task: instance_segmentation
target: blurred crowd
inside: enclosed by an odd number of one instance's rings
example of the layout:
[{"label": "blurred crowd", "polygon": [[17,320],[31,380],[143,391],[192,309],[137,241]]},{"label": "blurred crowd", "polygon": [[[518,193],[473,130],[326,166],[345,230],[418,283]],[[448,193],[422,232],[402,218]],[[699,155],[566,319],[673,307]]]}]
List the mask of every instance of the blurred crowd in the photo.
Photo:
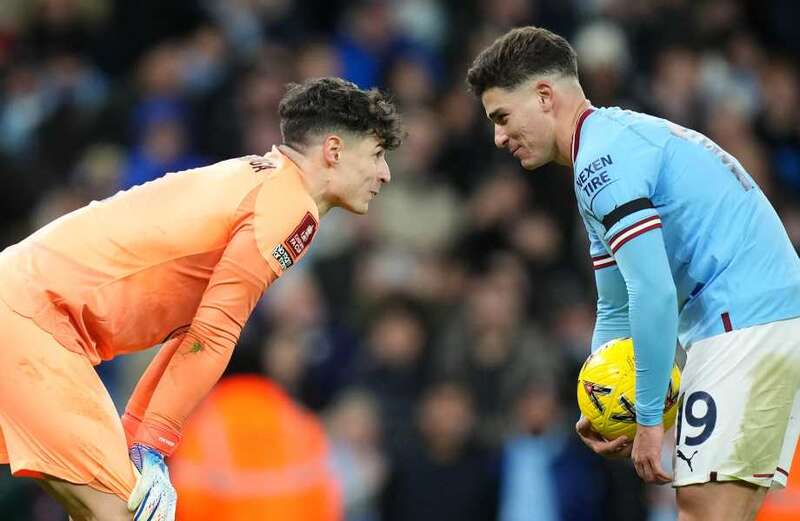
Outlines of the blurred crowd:
[{"label": "blurred crowd", "polygon": [[[573,434],[576,371],[588,352],[594,319],[594,285],[586,238],[575,208],[571,172],[555,165],[525,173],[512,158],[494,149],[490,124],[465,86],[465,71],[476,53],[511,26],[542,25],[567,37],[578,52],[582,85],[593,104],[642,110],[703,132],[740,160],[775,204],[795,245],[800,248],[800,36],[800,4],[791,0],[491,0],[1,0],[0,5],[0,247],[10,244],[62,214],[163,174],[247,154],[262,154],[281,140],[275,112],[287,82],[330,75],[389,90],[402,109],[408,132],[406,143],[389,157],[393,179],[363,218],[336,211],[326,217],[308,258],[269,289],[246,327],[228,373],[254,373],[277,385],[299,410],[313,413],[325,430],[327,452],[346,521],[660,520],[675,515],[671,490],[644,487],[626,462],[602,461],[583,447]],[[4,520],[63,520],[56,506],[26,480],[9,480],[6,468],[0,476],[0,508]],[[97,367],[121,408],[147,360],[132,357]]]}]

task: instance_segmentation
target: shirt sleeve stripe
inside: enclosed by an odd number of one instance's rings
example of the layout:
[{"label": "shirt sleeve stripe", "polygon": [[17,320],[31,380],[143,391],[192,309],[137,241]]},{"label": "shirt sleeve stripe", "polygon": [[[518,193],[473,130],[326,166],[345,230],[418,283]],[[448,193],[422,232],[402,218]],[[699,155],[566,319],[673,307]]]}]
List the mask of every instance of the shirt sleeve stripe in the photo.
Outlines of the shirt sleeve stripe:
[{"label": "shirt sleeve stripe", "polygon": [[611,266],[616,264],[615,260],[612,256],[608,255],[604,255],[602,256],[592,257],[592,261],[594,269],[596,270]]},{"label": "shirt sleeve stripe", "polygon": [[612,253],[615,253],[623,245],[632,239],[646,232],[656,228],[661,228],[662,226],[660,217],[656,216],[651,216],[628,227],[616,234],[609,243]]}]

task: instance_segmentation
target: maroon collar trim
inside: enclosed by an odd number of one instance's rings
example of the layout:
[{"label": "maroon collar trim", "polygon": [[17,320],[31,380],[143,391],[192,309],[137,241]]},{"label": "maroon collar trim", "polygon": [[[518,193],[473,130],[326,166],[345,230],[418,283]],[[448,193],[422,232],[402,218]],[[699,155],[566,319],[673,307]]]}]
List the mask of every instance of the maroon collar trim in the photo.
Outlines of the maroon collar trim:
[{"label": "maroon collar trim", "polygon": [[589,107],[582,112],[577,121],[575,129],[572,140],[572,161],[574,166],[574,162],[575,163],[579,149],[580,141],[580,135],[583,123],[588,116],[595,110],[593,107]]}]

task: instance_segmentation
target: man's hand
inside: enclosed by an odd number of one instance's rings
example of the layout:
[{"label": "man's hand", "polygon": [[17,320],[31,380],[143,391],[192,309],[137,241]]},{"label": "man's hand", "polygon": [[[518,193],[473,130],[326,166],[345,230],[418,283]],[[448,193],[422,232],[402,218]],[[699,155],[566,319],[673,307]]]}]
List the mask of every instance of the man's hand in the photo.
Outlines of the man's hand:
[{"label": "man's hand", "polygon": [[631,444],[626,436],[622,436],[611,441],[609,441],[604,438],[592,428],[591,423],[582,415],[576,425],[576,431],[582,441],[596,453],[611,458],[617,458],[628,457],[631,453]]},{"label": "man's hand", "polygon": [[134,513],[134,521],[174,521],[176,508],[176,492],[170,481],[168,471],[163,455],[154,449],[138,443],[132,446],[129,451],[130,458],[138,470],[139,474],[135,487],[128,502],[128,510]]},{"label": "man's hand", "polygon": [[661,465],[662,444],[664,433],[662,424],[650,427],[639,424],[637,427],[637,433],[633,444],[632,457],[637,474],[647,483],[665,484],[672,481],[672,477],[667,474],[663,469]]}]

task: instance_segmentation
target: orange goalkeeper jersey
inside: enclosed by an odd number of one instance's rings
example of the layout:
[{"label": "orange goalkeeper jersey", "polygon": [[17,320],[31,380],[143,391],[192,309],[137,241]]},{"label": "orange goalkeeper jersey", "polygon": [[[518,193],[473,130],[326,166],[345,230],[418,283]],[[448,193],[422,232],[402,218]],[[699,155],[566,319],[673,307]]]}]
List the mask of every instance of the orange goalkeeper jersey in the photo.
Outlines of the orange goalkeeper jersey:
[{"label": "orange goalkeeper jersey", "polygon": [[304,255],[318,228],[318,208],[308,191],[298,167],[276,149],[266,155],[237,158],[193,170],[170,174],[65,215],[0,254],[0,297],[16,312],[32,319],[66,348],[86,355],[93,365],[123,353],[141,350],[175,337],[179,346],[151,401],[146,412],[165,428],[178,428],[189,412],[222,374],[243,326],[265,288]]}]

